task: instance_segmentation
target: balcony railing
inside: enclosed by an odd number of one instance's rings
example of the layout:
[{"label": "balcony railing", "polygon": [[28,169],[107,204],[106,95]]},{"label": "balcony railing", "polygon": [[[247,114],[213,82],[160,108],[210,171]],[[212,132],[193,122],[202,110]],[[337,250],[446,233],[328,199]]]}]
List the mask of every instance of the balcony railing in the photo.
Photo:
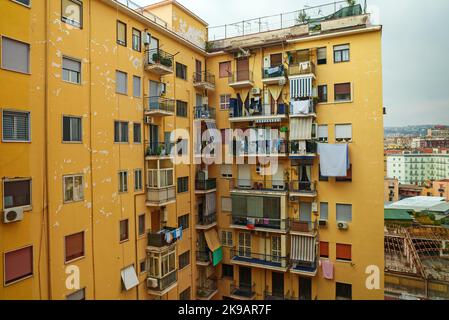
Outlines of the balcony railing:
[{"label": "balcony railing", "polygon": [[208,179],[196,179],[195,182],[195,190],[200,191],[207,191],[211,190],[216,189],[216,178],[210,178]]},{"label": "balcony railing", "polygon": [[[276,109],[275,105],[267,104],[253,104],[248,107],[243,106],[241,107],[237,106],[230,110],[229,117],[234,119],[236,118],[267,117],[265,118],[280,116],[286,116],[288,113],[287,105],[283,104],[278,104]],[[266,120],[268,119],[263,119]]]},{"label": "balcony railing", "polygon": [[317,261],[311,262],[303,261],[299,261],[291,260],[291,271],[295,271],[297,272],[310,274],[315,274],[317,270],[318,266],[318,262]]},{"label": "balcony railing", "polygon": [[213,214],[205,215],[197,215],[197,225],[204,226],[210,225],[217,222],[217,217],[216,213],[211,213]]},{"label": "balcony railing", "polygon": [[204,263],[210,263],[211,261],[210,251],[206,249],[201,249],[196,252],[196,258],[197,262]]},{"label": "balcony railing", "polygon": [[245,227],[249,229],[258,229],[258,228],[278,230],[287,230],[289,225],[289,219],[283,219],[265,218],[258,216],[259,217],[251,216],[242,216],[232,215],[231,220],[231,225]]},{"label": "balcony railing", "polygon": [[288,191],[288,185],[287,181],[283,180],[267,180],[245,179],[235,179],[230,181],[231,185],[230,184],[231,189],[240,190],[268,191]]},{"label": "balcony railing", "polygon": [[148,142],[150,143],[146,143],[146,149],[145,156],[149,157],[152,156],[164,157],[165,156],[170,156],[172,152],[172,148],[174,147],[174,144],[170,142]]},{"label": "balcony railing", "polygon": [[175,188],[174,186],[171,186],[167,187],[163,187],[156,189],[151,188],[147,188],[147,205],[152,206],[156,206],[170,202],[172,202],[176,200],[176,195]]},{"label": "balcony railing", "polygon": [[215,75],[207,71],[202,71],[204,72],[195,72],[193,75],[193,81],[194,85],[201,84],[206,84],[212,87],[213,86],[215,86]]},{"label": "balcony railing", "polygon": [[311,154],[316,154],[317,152],[317,143],[313,141],[306,141],[306,146],[305,150],[301,150],[300,145],[300,141],[290,141],[290,146],[289,151],[290,155],[295,156],[305,156]]},{"label": "balcony railing", "polygon": [[230,73],[230,74],[228,78],[228,83],[231,85],[241,82],[253,82],[253,72],[249,70],[237,70],[237,71]]},{"label": "balcony railing", "polygon": [[285,69],[283,64],[277,66],[265,68],[262,69],[262,73],[263,79],[268,79],[281,77],[285,77]]},{"label": "balcony railing", "polygon": [[174,59],[174,55],[168,53],[160,49],[151,49],[146,51],[146,58],[145,62],[147,67],[150,67],[155,65],[159,65],[164,66],[162,67],[168,71],[174,72],[173,71]]},{"label": "balcony railing", "polygon": [[306,99],[308,100],[292,101],[291,100],[289,113],[290,117],[301,116],[307,115],[310,114],[316,114],[316,109],[317,101],[313,99]]},{"label": "balcony railing", "polygon": [[216,115],[216,111],[214,107],[206,106],[196,106],[194,109],[194,115],[195,119],[215,119]]},{"label": "balcony railing", "polygon": [[255,289],[255,284],[249,285],[243,284],[239,284],[239,285],[231,283],[230,287],[230,291],[231,295],[242,299],[252,299],[254,298],[256,294]]},{"label": "balcony railing", "polygon": [[150,231],[147,235],[147,239],[148,246],[154,247],[158,247],[159,248],[169,246],[173,244],[177,241],[177,237],[173,237],[171,238],[171,242],[167,242],[166,232],[172,233],[177,229],[175,228],[170,227],[166,227],[164,228],[158,232],[154,232]]},{"label": "balcony railing", "polygon": [[264,299],[267,300],[292,300],[292,297],[287,293],[288,294],[281,293],[277,293],[265,290],[264,293]]},{"label": "balcony railing", "polygon": [[290,232],[310,233],[314,233],[317,231],[318,227],[317,221],[313,222],[309,221],[303,221],[299,219],[290,218]]},{"label": "balcony railing", "polygon": [[[174,271],[161,278],[152,278],[157,280],[157,286],[149,288],[147,289],[154,291],[163,291],[165,290],[177,282],[177,271]],[[151,278],[153,277],[148,277]]]},{"label": "balcony railing", "polygon": [[315,194],[316,192],[316,182],[304,181],[291,181],[289,191],[293,193],[311,194]]},{"label": "balcony railing", "polygon": [[315,70],[316,68],[315,64],[311,61],[304,61],[302,62],[294,62],[289,64],[289,67],[288,72],[289,76],[301,75],[312,74],[316,74]]},{"label": "balcony railing", "polygon": [[247,263],[252,264],[256,264],[262,266],[280,268],[288,268],[288,257],[283,256],[279,256],[249,252],[242,248],[240,249],[231,249],[231,258],[233,262],[239,262],[245,264]]},{"label": "balcony railing", "polygon": [[288,154],[288,144],[286,140],[280,139],[278,140],[263,140],[251,142],[247,143],[246,141],[233,141],[233,155],[238,156],[255,155],[259,155],[274,156],[280,154]]},{"label": "balcony railing", "polygon": [[197,289],[197,297],[200,299],[208,299],[218,290],[217,281],[216,279],[208,279],[204,282],[198,284]]},{"label": "balcony railing", "polygon": [[164,98],[159,96],[151,96],[145,98],[145,111],[150,112],[160,111],[168,113],[174,113],[175,111],[175,100],[173,99]]}]

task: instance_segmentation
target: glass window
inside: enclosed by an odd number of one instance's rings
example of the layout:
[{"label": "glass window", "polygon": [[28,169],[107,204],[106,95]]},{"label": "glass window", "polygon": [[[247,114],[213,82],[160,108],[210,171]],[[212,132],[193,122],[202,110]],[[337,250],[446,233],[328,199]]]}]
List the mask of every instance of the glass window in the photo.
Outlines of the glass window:
[{"label": "glass window", "polygon": [[67,176],[63,177],[64,185],[64,201],[65,203],[70,202],[82,201],[84,199],[83,184],[83,176],[81,175],[75,175],[71,176]]},{"label": "glass window", "polygon": [[85,288],[78,290],[66,296],[66,300],[85,300]]},{"label": "glass window", "polygon": [[26,6],[30,6],[31,4],[31,0],[14,0],[14,1],[22,4]]},{"label": "glass window", "polygon": [[134,143],[141,143],[141,124],[139,123],[133,123],[133,139]]},{"label": "glass window", "polygon": [[186,289],[180,293],[179,298],[181,300],[190,300],[191,298],[191,289],[190,287]]},{"label": "glass window", "polygon": [[231,95],[227,94],[223,95],[220,95],[220,109],[223,110],[228,110],[230,106],[230,103]]},{"label": "glass window", "polygon": [[82,27],[82,2],[77,0],[62,0],[61,3],[61,10],[62,8],[61,17],[62,21],[73,26],[80,28]]},{"label": "glass window", "polygon": [[141,32],[138,30],[134,28],[133,27],[132,34],[132,46],[133,50],[141,52]]},{"label": "glass window", "polygon": [[335,140],[338,142],[348,142],[352,140],[352,125],[350,124],[339,124],[335,125]]},{"label": "glass window", "polygon": [[69,58],[63,57],[62,73],[62,77],[64,81],[70,82],[76,84],[80,84],[81,82],[81,63],[80,61]]},{"label": "glass window", "polygon": [[340,84],[335,84],[334,87],[334,99],[336,102],[343,101],[351,101],[351,84],[349,83],[342,83]]},{"label": "glass window", "polygon": [[221,242],[223,246],[233,247],[233,233],[232,231],[222,230],[221,233]]},{"label": "glass window", "polygon": [[117,42],[119,45],[126,46],[127,44],[127,39],[126,35],[127,31],[127,27],[126,24],[120,21],[117,21]]},{"label": "glass window", "polygon": [[187,215],[183,215],[179,217],[178,218],[178,227],[182,227],[183,231],[184,230],[189,228],[189,214],[185,214]]},{"label": "glass window", "polygon": [[128,219],[127,219],[120,221],[120,242],[126,241],[129,239],[128,226],[129,224]]},{"label": "glass window", "polygon": [[141,78],[137,76],[133,76],[133,96],[137,98],[140,98],[141,96]]},{"label": "glass window", "polygon": [[180,117],[187,117],[188,115],[188,111],[187,102],[182,101],[178,100],[176,102],[176,115]]},{"label": "glass window", "polygon": [[328,102],[328,94],[327,85],[319,85],[318,88],[318,101],[322,103]]},{"label": "glass window", "polygon": [[128,122],[116,121],[114,123],[114,142],[119,143],[128,143]]},{"label": "glass window", "polygon": [[182,269],[186,267],[190,264],[190,251],[187,251],[179,256],[179,269]]},{"label": "glass window", "polygon": [[318,125],[317,130],[317,135],[318,141],[324,143],[328,142],[328,125]]},{"label": "glass window", "polygon": [[234,272],[233,274],[234,269],[232,265],[226,264],[222,264],[222,277],[225,278],[233,278],[234,276]]},{"label": "glass window", "polygon": [[188,177],[181,177],[177,179],[177,192],[180,193],[187,192],[188,190]]},{"label": "glass window", "polygon": [[122,193],[127,192],[128,190],[128,172],[126,171],[123,171],[119,172],[119,192]]},{"label": "glass window", "polygon": [[352,286],[351,284],[339,283],[337,281],[336,286],[336,300],[352,300]]},{"label": "glass window", "polygon": [[179,79],[187,80],[187,66],[177,62],[176,65],[176,77],[181,78]]},{"label": "glass window", "polygon": [[328,203],[326,202],[321,202],[320,205],[320,220],[328,220]]},{"label": "glass window", "polygon": [[322,47],[317,49],[317,61],[318,65],[322,65],[327,63],[327,49],[326,47]]},{"label": "glass window", "polygon": [[13,251],[7,252],[4,255],[4,284],[7,285],[11,283],[15,282],[33,275],[33,247],[29,246],[24,248]]},{"label": "glass window", "polygon": [[18,41],[5,37],[1,37],[1,46],[2,44],[1,59],[2,59],[1,64],[2,68],[13,71],[24,73],[30,73],[30,45],[26,43]]},{"label": "glass window", "polygon": [[4,209],[14,208],[18,207],[31,206],[31,179],[25,179],[23,180],[4,180],[3,185],[3,205]]},{"label": "glass window", "polygon": [[80,232],[75,234],[71,235],[65,237],[65,262],[68,262],[84,256],[84,232]]},{"label": "glass window", "polygon": [[350,204],[337,204],[336,207],[336,215],[337,221],[345,222],[349,222],[352,221],[352,205]]},{"label": "glass window", "polygon": [[337,63],[344,62],[348,62],[350,59],[350,48],[349,44],[344,44],[346,45],[342,45],[334,46],[334,62]]},{"label": "glass window", "polygon": [[116,70],[116,92],[120,94],[127,94],[127,73]]},{"label": "glass window", "polygon": [[144,214],[140,214],[138,218],[138,228],[139,236],[141,236],[145,234],[146,228],[145,217],[147,216]]},{"label": "glass window", "polygon": [[31,140],[30,135],[30,112],[8,111],[3,111],[3,142],[15,142],[17,141],[28,142]]},{"label": "glass window", "polygon": [[142,169],[136,169],[134,172],[134,180],[135,186],[134,184],[135,191],[139,191],[143,189],[142,184]]},{"label": "glass window", "polygon": [[63,116],[63,141],[66,142],[82,142],[82,121],[80,117]]}]

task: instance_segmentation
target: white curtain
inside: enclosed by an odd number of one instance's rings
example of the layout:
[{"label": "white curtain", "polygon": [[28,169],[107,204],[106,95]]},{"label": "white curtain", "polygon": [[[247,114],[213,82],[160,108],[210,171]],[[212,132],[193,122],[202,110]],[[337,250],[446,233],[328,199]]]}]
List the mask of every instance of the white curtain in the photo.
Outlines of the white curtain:
[{"label": "white curtain", "polygon": [[292,118],[294,119],[290,119],[290,140],[309,140],[311,139],[312,131],[312,127],[313,119],[311,118]]},{"label": "white curtain", "polygon": [[214,192],[212,193],[206,194],[205,201],[205,215],[207,216],[212,214],[216,212],[216,193]]},{"label": "white curtain", "polygon": [[315,238],[311,237],[301,236],[295,235],[291,235],[291,260],[310,262],[314,262],[316,257],[315,242]]}]

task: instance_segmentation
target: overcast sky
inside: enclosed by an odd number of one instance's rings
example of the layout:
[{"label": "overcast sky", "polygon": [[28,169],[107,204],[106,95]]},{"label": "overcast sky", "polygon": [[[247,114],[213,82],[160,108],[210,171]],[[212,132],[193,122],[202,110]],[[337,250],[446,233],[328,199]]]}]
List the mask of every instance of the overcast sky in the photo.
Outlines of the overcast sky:
[{"label": "overcast sky", "polygon": [[[368,4],[371,10],[378,12],[379,20],[383,27],[383,62],[384,104],[387,109],[385,120],[385,126],[395,126],[421,124],[449,124],[449,0],[441,0],[421,1],[415,0],[368,0]],[[325,0],[178,0],[185,6],[194,12],[212,26],[221,25],[258,17],[293,11],[304,8],[304,4],[311,6],[332,2]],[[133,0],[141,4],[150,4],[160,1],[144,0]]]}]

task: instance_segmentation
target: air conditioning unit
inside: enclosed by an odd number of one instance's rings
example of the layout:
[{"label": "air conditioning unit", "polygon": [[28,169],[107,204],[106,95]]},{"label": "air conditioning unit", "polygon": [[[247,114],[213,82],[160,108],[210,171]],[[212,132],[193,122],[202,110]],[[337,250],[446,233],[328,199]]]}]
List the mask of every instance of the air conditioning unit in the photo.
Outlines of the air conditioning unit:
[{"label": "air conditioning unit", "polygon": [[158,283],[157,279],[153,278],[147,278],[147,288],[156,288],[158,287]]},{"label": "air conditioning unit", "polygon": [[145,45],[149,45],[151,41],[151,34],[147,32],[146,32],[143,38],[143,44]]},{"label": "air conditioning unit", "polygon": [[154,121],[152,117],[150,116],[145,116],[144,120],[145,124],[153,124]]},{"label": "air conditioning unit", "polygon": [[260,95],[261,93],[261,89],[259,88],[252,88],[251,90],[251,94],[254,95]]},{"label": "air conditioning unit", "polygon": [[319,226],[323,226],[321,227],[327,226],[327,220],[321,220],[320,218],[319,222]]},{"label": "air conditioning unit", "polygon": [[160,94],[161,96],[165,96],[166,94],[166,83],[162,83],[164,82],[160,83]]},{"label": "air conditioning unit", "polygon": [[340,222],[342,221],[338,222],[337,223],[338,229],[343,230],[347,230],[348,228],[348,223],[344,222]]},{"label": "air conditioning unit", "polygon": [[312,211],[312,212],[316,212],[314,213],[318,212],[318,206],[317,202],[312,202],[312,207],[311,205]]},{"label": "air conditioning unit", "polygon": [[6,209],[4,212],[4,220],[3,220],[5,224],[16,222],[23,220],[23,208],[12,208],[10,209]]},{"label": "air conditioning unit", "polygon": [[283,86],[286,85],[286,79],[284,78],[282,79],[280,79],[278,84],[279,86]]}]

